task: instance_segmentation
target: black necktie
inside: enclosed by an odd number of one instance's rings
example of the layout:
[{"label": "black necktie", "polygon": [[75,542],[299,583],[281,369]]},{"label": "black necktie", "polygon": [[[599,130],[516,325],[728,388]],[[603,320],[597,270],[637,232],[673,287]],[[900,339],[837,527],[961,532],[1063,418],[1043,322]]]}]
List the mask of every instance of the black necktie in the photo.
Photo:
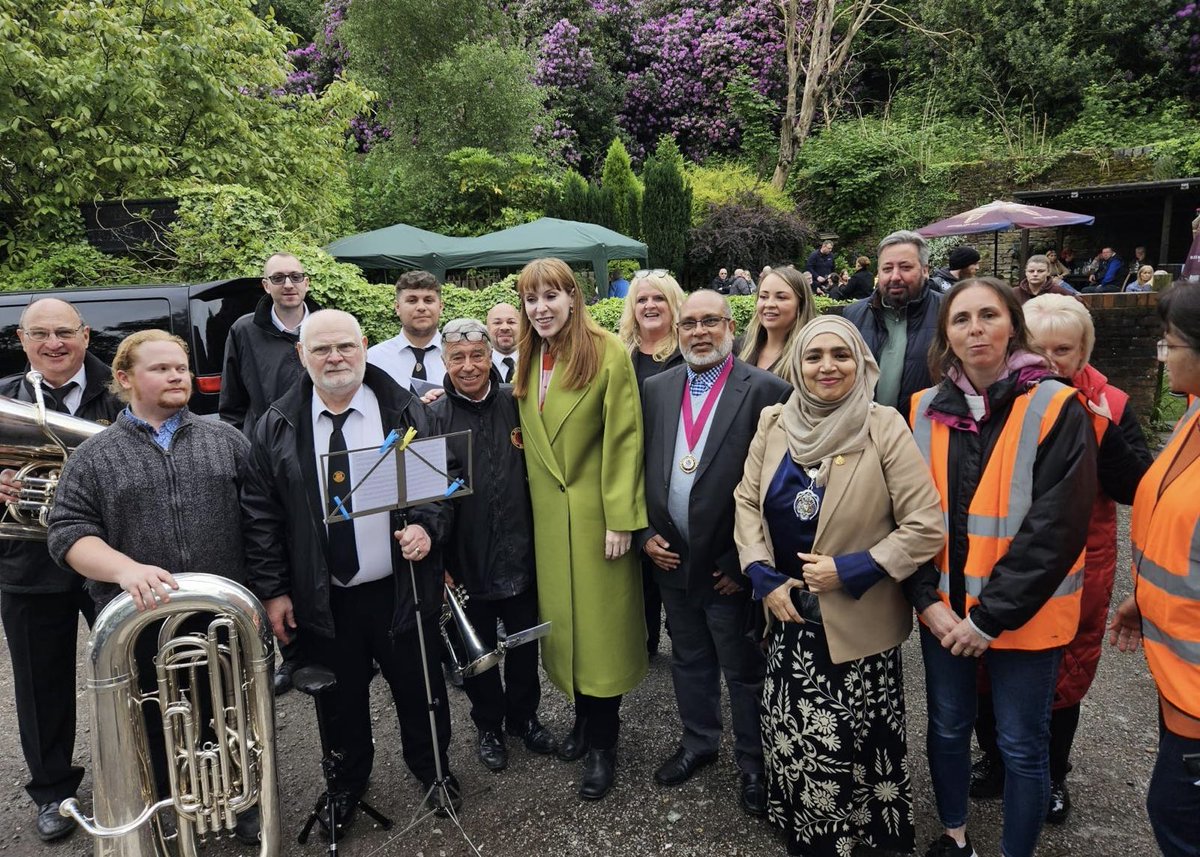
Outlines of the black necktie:
[{"label": "black necktie", "polygon": [[510,355],[502,358],[501,362],[505,365],[506,369],[505,375],[503,379],[504,383],[510,383],[513,377],[514,371],[514,360]]},{"label": "black necktie", "polygon": [[44,397],[49,408],[58,412],[70,414],[70,411],[66,404],[66,398],[77,386],[77,382],[71,381],[59,388],[53,389],[43,385],[43,389]]},{"label": "black necktie", "polygon": [[411,377],[415,379],[424,380],[428,380],[424,360],[426,352],[431,349],[411,345],[407,347],[413,354],[415,359],[415,363]]},{"label": "black necktie", "polygon": [[[332,420],[334,428],[330,438],[328,450],[326,487],[327,493],[327,507],[331,513],[338,507],[334,497],[340,497],[346,513],[352,511],[350,500],[347,495],[352,488],[349,477],[349,456],[333,454],[346,452],[348,448],[343,431],[344,423],[355,410],[349,409],[338,416],[323,410],[323,414]],[[338,581],[347,585],[359,569],[357,550],[353,521],[341,517],[338,512],[338,520],[328,525],[329,556],[331,572]]]}]

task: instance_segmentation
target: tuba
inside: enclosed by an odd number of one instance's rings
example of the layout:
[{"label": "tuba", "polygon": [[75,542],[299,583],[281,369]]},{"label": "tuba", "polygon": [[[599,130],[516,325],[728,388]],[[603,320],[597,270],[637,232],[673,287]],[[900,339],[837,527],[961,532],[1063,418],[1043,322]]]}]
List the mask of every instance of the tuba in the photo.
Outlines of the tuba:
[{"label": "tuba", "polygon": [[60,473],[69,454],[87,438],[103,430],[106,426],[56,411],[47,411],[41,389],[42,375],[34,370],[25,375],[34,392],[35,403],[0,397],[0,467],[17,470],[16,478],[22,482],[19,502],[7,504],[6,514],[0,520],[0,538],[38,540],[46,540],[47,523]]},{"label": "tuba", "polygon": [[[85,652],[87,667],[86,688],[92,699],[90,726],[93,755],[93,819],[83,815],[75,798],[62,801],[60,812],[72,818],[95,839],[94,857],[171,857],[173,852],[159,812],[173,809],[180,857],[195,857],[198,840],[234,828],[237,814],[258,804],[260,811],[260,857],[275,857],[281,853],[281,824],[274,740],[273,637],[264,607],[246,587],[217,575],[177,574],[178,588],[166,603],[138,613],[129,594],[118,595],[97,618]],[[142,709],[156,704],[162,715],[171,796],[157,801]],[[133,647],[140,633],[157,621],[162,621],[156,658],[157,693],[141,693]],[[209,622],[203,630],[183,630],[198,623],[197,613]],[[204,737],[202,727],[210,716],[215,737]],[[203,693],[211,703],[211,716],[198,703]]]}]

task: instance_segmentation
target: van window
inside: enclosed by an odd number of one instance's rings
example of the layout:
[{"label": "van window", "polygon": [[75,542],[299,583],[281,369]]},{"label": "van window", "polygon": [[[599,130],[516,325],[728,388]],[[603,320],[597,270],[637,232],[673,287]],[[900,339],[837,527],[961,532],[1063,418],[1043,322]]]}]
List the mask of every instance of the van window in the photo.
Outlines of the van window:
[{"label": "van window", "polygon": [[198,376],[222,375],[224,350],[229,331],[233,323],[242,316],[253,312],[264,292],[259,288],[248,288],[239,281],[235,284],[223,284],[220,288],[207,291],[201,296],[193,296],[189,303],[192,328],[191,344],[194,354],[195,371]]}]

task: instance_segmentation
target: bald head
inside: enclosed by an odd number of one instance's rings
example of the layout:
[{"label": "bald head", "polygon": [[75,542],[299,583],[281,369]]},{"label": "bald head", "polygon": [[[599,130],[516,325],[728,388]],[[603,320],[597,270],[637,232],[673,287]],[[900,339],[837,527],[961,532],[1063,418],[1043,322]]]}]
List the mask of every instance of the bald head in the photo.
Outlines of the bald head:
[{"label": "bald head", "polygon": [[70,303],[57,298],[43,298],[30,304],[21,315],[18,331],[18,336],[31,368],[42,374],[47,384],[56,388],[66,383],[80,371],[85,359],[90,333],[77,309]]},{"label": "bald head", "polygon": [[346,329],[353,332],[351,338],[358,340],[363,339],[361,327],[356,317],[346,311],[332,309],[318,311],[311,314],[308,320],[302,328],[300,336],[301,344],[307,348],[317,334],[331,328]]},{"label": "bald head", "polygon": [[712,290],[703,289],[692,292],[680,307],[678,317],[680,353],[695,372],[703,371],[723,361],[732,351],[735,327],[730,306],[726,297]]},{"label": "bald head", "polygon": [[321,310],[310,315],[301,330],[301,340],[297,347],[301,362],[312,380],[320,398],[339,412],[353,397],[363,382],[366,364],[366,342],[357,319],[351,314],[338,310]]},{"label": "bald head", "polygon": [[505,356],[509,356],[515,352],[517,345],[517,337],[519,318],[516,308],[509,303],[498,303],[488,312],[486,320],[488,330],[495,351]]}]

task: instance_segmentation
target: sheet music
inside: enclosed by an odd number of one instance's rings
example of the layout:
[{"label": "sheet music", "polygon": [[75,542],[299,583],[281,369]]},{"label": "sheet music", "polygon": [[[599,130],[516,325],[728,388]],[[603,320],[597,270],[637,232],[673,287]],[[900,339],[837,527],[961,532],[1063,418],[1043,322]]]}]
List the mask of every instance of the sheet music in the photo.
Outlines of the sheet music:
[{"label": "sheet music", "polygon": [[[439,498],[444,495],[449,483],[445,474],[447,469],[447,445],[444,437],[423,440],[413,440],[405,452],[406,496],[409,502],[418,499]],[[409,452],[421,455],[429,464]]]},{"label": "sheet music", "polygon": [[351,481],[354,488],[351,504],[355,512],[366,512],[373,509],[388,510],[396,507],[400,501],[398,477],[394,449],[390,449],[385,455],[386,459],[365,480],[362,478],[381,458],[377,448],[349,452]]}]

